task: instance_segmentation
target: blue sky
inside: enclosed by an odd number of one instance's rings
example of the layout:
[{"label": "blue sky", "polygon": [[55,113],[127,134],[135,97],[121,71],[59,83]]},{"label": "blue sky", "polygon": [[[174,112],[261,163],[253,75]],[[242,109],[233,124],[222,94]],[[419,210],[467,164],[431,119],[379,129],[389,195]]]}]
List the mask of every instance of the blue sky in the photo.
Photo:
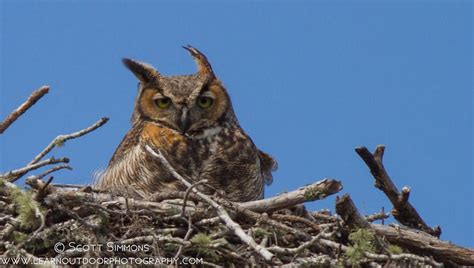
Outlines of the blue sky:
[{"label": "blue sky", "polygon": [[[202,2],[114,2],[1,1],[0,119],[26,99],[30,92],[42,85],[51,85],[51,92],[0,137],[0,170],[4,171],[23,166],[56,136],[84,128],[104,116],[112,118],[103,128],[52,152],[54,156],[69,156],[74,170],[57,172],[55,183],[88,183],[95,171],[105,168],[114,150],[128,129],[137,81],[121,64],[121,57],[130,57],[151,63],[164,74],[186,74],[195,72],[194,63],[181,45],[191,44],[204,52],[210,60],[216,73],[230,92],[237,115],[243,127],[258,146],[276,157],[280,167],[266,193],[272,195],[328,177],[343,181],[344,191],[350,193],[362,213],[370,214],[391,206],[384,195],[375,188],[368,169],[354,151],[355,146],[366,145],[372,150],[377,144],[386,144],[385,165],[397,186],[410,186],[412,190],[410,200],[430,226],[439,225],[443,228],[443,238],[465,246],[474,247],[472,109],[472,4],[467,1],[380,1],[357,2],[353,1],[289,2],[242,2],[238,3]],[[334,208],[334,196],[324,201],[310,204],[311,209]]]}]

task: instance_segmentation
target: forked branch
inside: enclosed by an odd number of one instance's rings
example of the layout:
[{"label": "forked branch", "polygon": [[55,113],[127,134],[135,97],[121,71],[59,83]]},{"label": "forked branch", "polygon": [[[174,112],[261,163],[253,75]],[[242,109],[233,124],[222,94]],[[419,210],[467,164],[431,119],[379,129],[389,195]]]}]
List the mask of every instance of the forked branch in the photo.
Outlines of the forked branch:
[{"label": "forked branch", "polygon": [[102,118],[92,125],[86,128],[79,131],[64,135],[59,135],[54,139],[50,142],[50,144],[39,153],[28,165],[31,165],[36,163],[39,161],[47,154],[56,147],[62,145],[68,140],[74,139],[82,136],[93,131],[98,128],[105,124],[110,119],[106,117],[104,117]]},{"label": "forked branch", "polygon": [[[86,128],[79,131],[64,135],[59,135],[54,139],[53,139],[49,145],[45,148],[29,163],[24,167],[20,169],[15,171],[11,171],[6,174],[2,176],[13,182],[17,180],[28,172],[30,171],[46,165],[55,164],[60,162],[67,163],[70,161],[66,158],[56,159],[53,157],[47,160],[41,161],[48,153],[56,147],[64,144],[68,140],[77,138],[87,134],[95,130],[105,124],[109,120],[107,117],[103,117],[92,125]],[[52,169],[50,173],[58,170],[62,168]]]},{"label": "forked branch", "polygon": [[421,230],[437,237],[441,236],[441,228],[438,226],[434,228],[429,227],[424,221],[416,210],[410,203],[408,199],[410,191],[408,187],[404,187],[401,194],[390,178],[383,164],[383,158],[385,146],[379,144],[373,154],[365,147],[359,147],[355,149],[358,154],[364,161],[369,168],[375,180],[375,187],[383,191],[393,205],[393,209],[392,213],[394,216],[400,223],[409,227]]}]

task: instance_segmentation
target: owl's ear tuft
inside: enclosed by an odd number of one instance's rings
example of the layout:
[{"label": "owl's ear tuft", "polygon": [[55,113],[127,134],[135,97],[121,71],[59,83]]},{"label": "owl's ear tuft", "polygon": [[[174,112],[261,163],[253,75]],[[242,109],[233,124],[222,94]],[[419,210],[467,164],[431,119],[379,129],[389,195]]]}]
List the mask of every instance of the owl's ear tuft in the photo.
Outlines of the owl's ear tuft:
[{"label": "owl's ear tuft", "polygon": [[145,83],[149,83],[158,80],[160,76],[159,72],[152,66],[148,64],[133,60],[134,59],[123,58],[122,61],[125,66],[142,82]]},{"label": "owl's ear tuft", "polygon": [[201,52],[197,49],[191,46],[192,45],[183,46],[183,48],[187,50],[191,55],[194,59],[196,63],[198,68],[198,72],[200,76],[211,78],[215,77],[214,73],[210,64],[206,56]]}]

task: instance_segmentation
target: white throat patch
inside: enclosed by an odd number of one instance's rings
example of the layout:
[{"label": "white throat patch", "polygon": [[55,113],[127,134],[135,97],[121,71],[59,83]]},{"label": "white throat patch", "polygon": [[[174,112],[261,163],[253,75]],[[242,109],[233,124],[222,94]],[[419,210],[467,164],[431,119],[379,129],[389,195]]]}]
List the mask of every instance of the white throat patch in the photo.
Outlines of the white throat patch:
[{"label": "white throat patch", "polygon": [[193,139],[201,139],[210,138],[214,136],[219,133],[222,129],[222,127],[218,126],[217,127],[209,128],[210,129],[205,129],[201,134],[193,136]]}]

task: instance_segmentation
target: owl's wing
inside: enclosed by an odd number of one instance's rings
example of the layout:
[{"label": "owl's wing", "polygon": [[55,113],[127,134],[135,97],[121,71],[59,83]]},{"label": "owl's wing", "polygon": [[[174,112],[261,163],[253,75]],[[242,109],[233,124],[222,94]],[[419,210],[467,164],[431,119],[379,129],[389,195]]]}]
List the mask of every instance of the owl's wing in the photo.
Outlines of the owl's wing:
[{"label": "owl's wing", "polygon": [[277,162],[268,154],[264,152],[259,150],[258,152],[258,156],[260,160],[260,164],[263,177],[266,185],[270,185],[273,181],[273,179],[272,172],[276,170],[277,170],[278,166]]}]

